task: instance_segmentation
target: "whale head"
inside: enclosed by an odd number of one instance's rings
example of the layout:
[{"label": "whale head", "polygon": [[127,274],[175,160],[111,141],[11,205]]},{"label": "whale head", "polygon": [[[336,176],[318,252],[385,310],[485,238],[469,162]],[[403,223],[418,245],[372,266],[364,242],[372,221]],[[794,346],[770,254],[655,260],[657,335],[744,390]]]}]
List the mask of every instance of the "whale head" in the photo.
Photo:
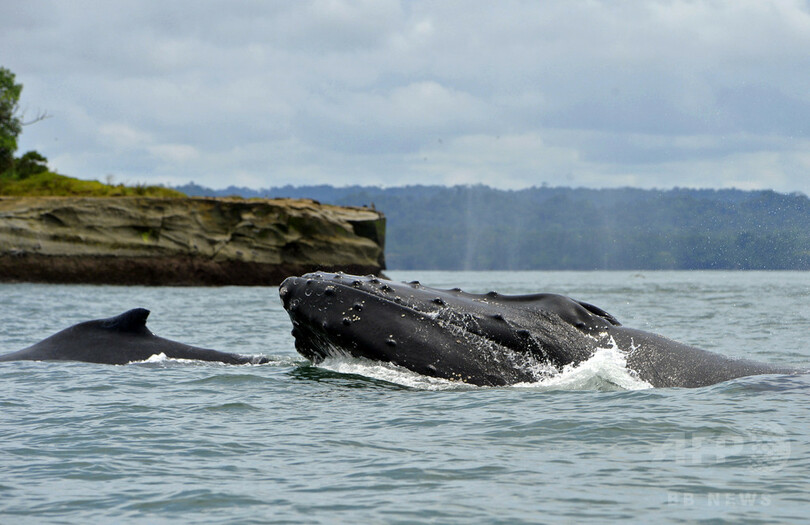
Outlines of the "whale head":
[{"label": "whale head", "polygon": [[619,323],[608,314],[596,307],[554,294],[507,296],[496,294],[469,294],[457,289],[443,290],[426,287],[417,282],[399,283],[371,276],[362,277],[338,273],[317,272],[286,279],[278,288],[283,304],[291,318],[297,351],[317,364],[328,357],[349,356],[394,363],[421,374],[482,385],[502,385],[536,380],[551,370],[586,359],[594,352],[596,340],[592,335]]}]

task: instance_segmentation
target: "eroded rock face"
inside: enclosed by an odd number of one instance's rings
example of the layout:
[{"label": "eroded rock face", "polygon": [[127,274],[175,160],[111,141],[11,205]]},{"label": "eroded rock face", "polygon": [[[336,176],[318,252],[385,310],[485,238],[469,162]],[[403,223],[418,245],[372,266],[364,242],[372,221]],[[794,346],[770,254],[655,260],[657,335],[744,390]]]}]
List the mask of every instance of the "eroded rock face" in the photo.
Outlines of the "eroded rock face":
[{"label": "eroded rock face", "polygon": [[323,205],[307,200],[254,200],[211,198],[154,198],[0,197],[0,281],[52,282],[57,283],[263,285],[276,285],[287,276],[319,269],[341,270],[356,273],[379,273],[384,267],[384,244],[385,218],[381,213],[365,208],[352,208]]}]

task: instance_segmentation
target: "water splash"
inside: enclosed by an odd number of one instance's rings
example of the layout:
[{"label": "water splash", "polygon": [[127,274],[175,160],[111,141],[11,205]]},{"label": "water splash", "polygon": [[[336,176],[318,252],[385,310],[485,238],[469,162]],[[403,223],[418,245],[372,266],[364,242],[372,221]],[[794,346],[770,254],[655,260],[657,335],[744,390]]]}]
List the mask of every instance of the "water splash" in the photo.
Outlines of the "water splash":
[{"label": "water splash", "polygon": [[545,390],[596,390],[603,391],[626,390],[639,390],[652,388],[652,385],[642,380],[626,366],[626,355],[616,346],[598,348],[591,358],[576,365],[568,365],[556,374],[548,376],[536,382],[516,384],[515,388],[527,388]]},{"label": "water splash", "polygon": [[[598,349],[591,358],[576,365],[567,365],[560,371],[546,365],[541,366],[536,375],[539,379],[534,382],[520,383],[507,388],[542,390],[590,390],[605,391],[650,389],[652,385],[638,378],[635,373],[626,367],[626,356],[612,340],[612,344]],[[347,356],[336,356],[332,355],[317,366],[339,373],[358,375],[417,389],[430,390],[451,390],[485,388],[459,382],[422,375],[397,365]]]},{"label": "water splash", "polygon": [[163,367],[175,364],[190,365],[221,366],[225,367],[242,366],[274,366],[278,367],[295,366],[302,364],[305,360],[299,356],[285,355],[253,355],[252,358],[265,357],[269,360],[265,363],[248,362],[240,365],[213,361],[191,359],[175,358],[169,357],[164,353],[154,354],[145,360],[133,361],[128,364],[159,366]]},{"label": "water splash", "polygon": [[363,376],[411,388],[426,390],[446,390],[478,388],[476,386],[454,381],[422,375],[400,366],[391,363],[374,361],[362,358],[347,356],[341,356],[337,357],[333,355],[320,362],[318,366],[337,373]]}]

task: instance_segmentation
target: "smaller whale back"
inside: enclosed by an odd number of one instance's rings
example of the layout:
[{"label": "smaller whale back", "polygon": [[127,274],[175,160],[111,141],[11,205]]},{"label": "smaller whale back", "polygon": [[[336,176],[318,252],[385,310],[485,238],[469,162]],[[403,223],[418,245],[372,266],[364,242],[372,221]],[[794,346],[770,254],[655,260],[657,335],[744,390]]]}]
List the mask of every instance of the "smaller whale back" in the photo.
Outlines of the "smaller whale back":
[{"label": "smaller whale back", "polygon": [[0,361],[34,360],[39,361],[60,360],[93,362],[115,364],[122,364],[138,358],[140,348],[149,351],[155,337],[146,326],[146,321],[151,311],[143,308],[135,308],[113,317],[82,322],[60,331],[27,348],[0,357]]},{"label": "smaller whale back", "polygon": [[155,336],[145,325],[150,311],[143,308],[135,308],[113,317],[79,323],[63,330],[27,348],[0,357],[0,362],[25,360],[42,361],[76,361],[107,364],[124,364],[136,361],[143,361],[153,355],[163,354],[171,358],[222,362],[230,364],[266,363],[268,358],[246,356],[197,347]]}]

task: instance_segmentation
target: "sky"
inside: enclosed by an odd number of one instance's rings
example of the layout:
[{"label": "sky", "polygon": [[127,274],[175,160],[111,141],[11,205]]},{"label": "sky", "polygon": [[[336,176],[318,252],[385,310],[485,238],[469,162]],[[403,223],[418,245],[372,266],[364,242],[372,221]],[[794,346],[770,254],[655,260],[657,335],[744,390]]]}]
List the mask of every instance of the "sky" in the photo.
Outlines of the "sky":
[{"label": "sky", "polygon": [[13,71],[24,86],[21,105],[29,119],[44,110],[50,118],[23,128],[19,153],[34,149],[45,155],[54,170],[75,177],[127,183],[183,184],[191,181],[214,188],[325,184],[337,185],[482,184],[505,189],[541,186],[670,188],[674,187],[763,189],[810,194],[810,0],[657,1],[322,0],[304,1],[72,1],[6,0],[0,3],[0,65]]}]

